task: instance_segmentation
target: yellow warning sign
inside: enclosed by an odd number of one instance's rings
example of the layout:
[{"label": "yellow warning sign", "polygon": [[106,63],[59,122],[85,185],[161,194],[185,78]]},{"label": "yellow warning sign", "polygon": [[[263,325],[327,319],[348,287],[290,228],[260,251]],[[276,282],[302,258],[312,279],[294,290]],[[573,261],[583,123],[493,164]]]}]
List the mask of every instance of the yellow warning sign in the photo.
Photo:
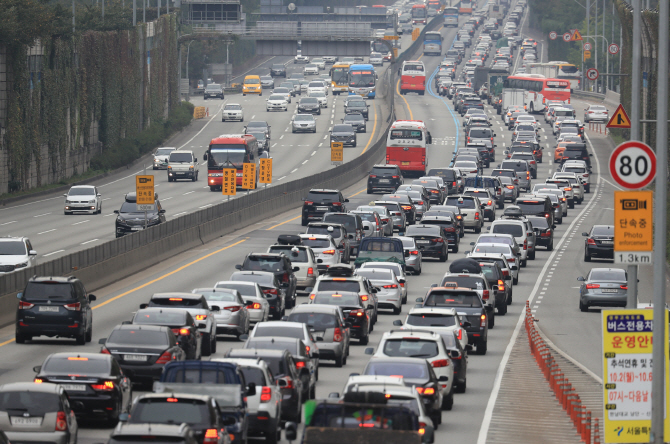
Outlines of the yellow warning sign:
[{"label": "yellow warning sign", "polygon": [[331,162],[343,162],[343,143],[341,142],[331,142]]},{"label": "yellow warning sign", "polygon": [[586,61],[586,60],[591,58],[591,51],[589,50],[584,50],[584,61]]},{"label": "yellow warning sign", "polygon": [[259,177],[259,183],[266,183],[264,184],[272,183],[272,158],[260,158]]},{"label": "yellow warning sign", "polygon": [[398,56],[398,48],[393,48],[394,59],[395,58],[399,57]]},{"label": "yellow warning sign", "polygon": [[421,32],[419,28],[414,28],[414,29],[412,32],[412,40],[415,41],[417,40]]},{"label": "yellow warning sign", "polygon": [[136,175],[136,205],[155,205],[154,175]]},{"label": "yellow warning sign", "polygon": [[400,38],[399,36],[395,35],[386,35],[382,38],[385,40],[399,40]]},{"label": "yellow warning sign", "polygon": [[246,189],[256,189],[256,163],[243,163],[243,175],[242,184],[241,188]]},{"label": "yellow warning sign", "polygon": [[575,29],[572,35],[571,41],[583,41],[583,39],[579,30]]},{"label": "yellow warning sign", "polygon": [[205,107],[200,106],[198,107],[194,107],[194,111],[193,118],[196,119],[200,119],[205,117],[206,112]]},{"label": "yellow warning sign", "polygon": [[630,119],[627,114],[622,104],[620,104],[606,126],[608,128],[631,128],[631,124]]},{"label": "yellow warning sign", "polygon": [[236,181],[237,169],[233,168],[224,168],[222,171],[223,176],[222,179],[222,195],[236,195]]}]

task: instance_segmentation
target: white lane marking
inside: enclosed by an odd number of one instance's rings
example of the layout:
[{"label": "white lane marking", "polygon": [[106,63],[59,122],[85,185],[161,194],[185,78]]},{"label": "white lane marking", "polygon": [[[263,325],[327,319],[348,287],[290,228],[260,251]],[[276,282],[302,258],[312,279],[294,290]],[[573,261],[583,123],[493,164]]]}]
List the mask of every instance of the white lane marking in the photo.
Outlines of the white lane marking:
[{"label": "white lane marking", "polygon": [[[112,198],[105,198],[103,199],[101,200],[103,201],[109,200]],[[157,186],[156,184],[155,186]]]},{"label": "white lane marking", "polygon": [[51,212],[47,213],[46,213],[33,216],[35,218],[45,216],[51,214]]},{"label": "white lane marking", "polygon": [[276,180],[280,181],[278,180],[284,180],[282,179],[286,178],[286,176],[282,176],[282,177]]},{"label": "white lane marking", "polygon": [[202,209],[207,208],[213,205],[214,204],[206,204],[208,205],[201,206],[198,208]]},{"label": "white lane marking", "polygon": [[314,156],[315,155],[317,151],[313,151],[311,155],[312,156]]},{"label": "white lane marking", "polygon": [[187,212],[182,212],[178,213],[172,216],[174,217],[185,214],[187,214]]},{"label": "white lane marking", "polygon": [[102,217],[105,217],[113,216],[117,215],[114,213],[109,213],[111,214],[107,214]]},{"label": "white lane marking", "polygon": [[318,147],[321,147],[323,144],[324,143],[319,143]]},{"label": "white lane marking", "polygon": [[324,139],[325,141],[328,137],[327,133],[325,136],[324,134]]},{"label": "white lane marking", "polygon": [[190,191],[185,193],[182,195],[187,195],[192,193],[195,191]]},{"label": "white lane marking", "polygon": [[255,115],[252,115],[251,119],[253,120],[255,117]]},{"label": "white lane marking", "polygon": [[100,240],[96,238],[96,239],[91,240],[84,242],[81,243],[81,245],[86,245],[86,244],[94,242]]},{"label": "white lane marking", "polygon": [[172,197],[162,198],[163,202],[164,201],[172,199],[174,197],[170,196]]},{"label": "white lane marking", "polygon": [[55,231],[56,231],[56,229],[53,229],[49,230],[37,233],[39,235],[49,233]]},{"label": "white lane marking", "polygon": [[280,138],[280,140],[283,139],[284,135],[281,135]]},{"label": "white lane marking", "polygon": [[70,225],[77,225],[89,222],[91,220],[85,220],[83,221],[77,222]]},{"label": "white lane marking", "polygon": [[5,226],[3,225],[8,225],[13,223],[17,223],[19,221],[11,221],[4,223],[0,224],[0,225]]},{"label": "white lane marking", "polygon": [[181,146],[180,145],[179,150],[187,145],[203,132],[207,127],[214,119],[223,108],[227,101],[223,101],[225,102],[221,104],[219,109],[214,113],[210,119],[194,136]]},{"label": "white lane marking", "polygon": [[55,254],[65,251],[66,250],[59,250],[46,254],[44,254],[43,257],[47,257],[52,255]]},{"label": "white lane marking", "polygon": [[278,144],[276,142],[270,147],[273,148]]},{"label": "white lane marking", "polygon": [[294,169],[290,172],[291,174],[297,171],[299,169],[297,168]]},{"label": "white lane marking", "polygon": [[306,159],[308,160],[304,160],[302,163],[303,166],[305,164],[310,160]]}]

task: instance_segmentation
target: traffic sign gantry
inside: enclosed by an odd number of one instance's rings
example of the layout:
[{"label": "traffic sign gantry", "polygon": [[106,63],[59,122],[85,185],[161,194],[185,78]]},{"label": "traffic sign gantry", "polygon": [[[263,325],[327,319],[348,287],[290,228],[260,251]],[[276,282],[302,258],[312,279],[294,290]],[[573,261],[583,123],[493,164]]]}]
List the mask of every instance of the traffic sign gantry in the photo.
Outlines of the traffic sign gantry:
[{"label": "traffic sign gantry", "polygon": [[609,167],[610,173],[615,182],[621,186],[628,189],[638,189],[643,188],[653,181],[656,173],[656,156],[653,150],[647,145],[639,141],[629,141],[621,144],[615,148],[610,157],[609,162]]},{"label": "traffic sign gantry", "polygon": [[551,31],[549,34],[549,38],[552,40],[555,40],[556,39],[558,35],[555,31]]},{"label": "traffic sign gantry", "polygon": [[612,55],[614,55],[618,53],[620,49],[618,45],[619,44],[613,43],[608,46],[608,52]]},{"label": "traffic sign gantry", "polygon": [[631,122],[622,104],[620,104],[606,126],[608,128],[631,128]]},{"label": "traffic sign gantry", "polygon": [[589,68],[586,72],[586,76],[589,80],[593,80],[594,81],[598,79],[599,75],[599,73],[597,69],[595,68]]}]

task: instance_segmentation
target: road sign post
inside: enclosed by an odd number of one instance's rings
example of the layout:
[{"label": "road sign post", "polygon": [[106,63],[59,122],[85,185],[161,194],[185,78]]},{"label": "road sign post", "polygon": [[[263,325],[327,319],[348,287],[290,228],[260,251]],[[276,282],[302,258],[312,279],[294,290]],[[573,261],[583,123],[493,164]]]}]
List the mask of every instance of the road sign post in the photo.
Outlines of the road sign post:
[{"label": "road sign post", "polygon": [[331,142],[331,160],[332,164],[337,165],[341,165],[343,162],[343,142]]},{"label": "road sign post", "polygon": [[268,183],[272,183],[272,158],[260,158],[259,175],[259,183],[264,183],[266,188]]},{"label": "road sign post", "polygon": [[136,199],[137,211],[144,211],[144,228],[147,229],[148,216],[147,212],[154,209],[155,201],[154,175],[136,175]]},{"label": "road sign post", "polygon": [[224,168],[222,171],[222,194],[227,195],[229,201],[231,195],[236,195],[236,181],[237,169],[233,168]]}]

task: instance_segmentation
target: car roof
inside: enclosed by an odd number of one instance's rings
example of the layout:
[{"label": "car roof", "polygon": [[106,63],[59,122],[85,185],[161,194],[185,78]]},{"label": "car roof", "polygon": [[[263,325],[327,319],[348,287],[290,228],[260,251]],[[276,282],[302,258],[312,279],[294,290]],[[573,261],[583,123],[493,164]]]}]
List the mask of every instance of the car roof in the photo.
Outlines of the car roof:
[{"label": "car roof", "polygon": [[0,385],[0,393],[10,391],[33,392],[48,393],[59,394],[61,389],[59,384],[47,383],[36,383],[31,381],[29,382],[20,382],[8,383]]},{"label": "car roof", "polygon": [[[340,310],[340,306],[321,304],[301,304],[292,309],[291,314],[296,313],[317,313],[337,314]],[[357,294],[356,292],[351,294]]]},{"label": "car roof", "polygon": [[189,293],[172,292],[168,293],[156,293],[151,296],[152,300],[156,298],[175,297],[183,299],[198,300],[202,298],[202,295],[198,294]]},{"label": "car roof", "polygon": [[408,314],[424,314],[433,313],[438,314],[449,315],[453,316],[457,315],[457,311],[455,308],[439,307],[415,307],[410,310]]}]

